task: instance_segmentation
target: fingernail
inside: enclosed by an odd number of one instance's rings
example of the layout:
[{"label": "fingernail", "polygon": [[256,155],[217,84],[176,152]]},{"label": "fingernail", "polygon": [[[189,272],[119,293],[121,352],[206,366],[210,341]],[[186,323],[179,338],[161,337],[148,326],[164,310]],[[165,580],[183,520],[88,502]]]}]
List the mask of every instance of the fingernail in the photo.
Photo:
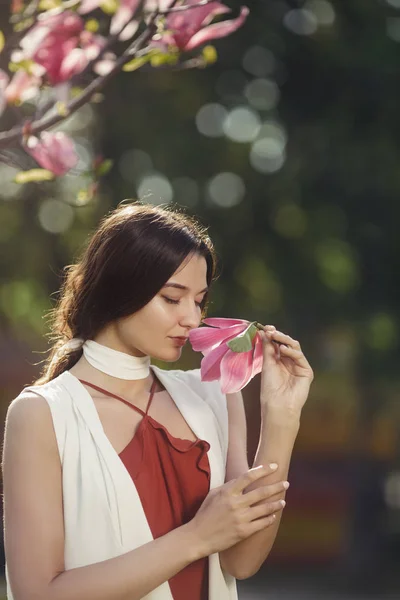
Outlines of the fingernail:
[{"label": "fingernail", "polygon": [[286,506],[286,502],[284,500],[280,500],[280,502],[283,508],[284,507]]},{"label": "fingernail", "polygon": [[275,463],[271,463],[269,466],[271,470],[276,470],[278,467],[279,466]]},{"label": "fingernail", "polygon": [[290,485],[288,481],[285,481],[283,484],[284,489],[288,489]]}]

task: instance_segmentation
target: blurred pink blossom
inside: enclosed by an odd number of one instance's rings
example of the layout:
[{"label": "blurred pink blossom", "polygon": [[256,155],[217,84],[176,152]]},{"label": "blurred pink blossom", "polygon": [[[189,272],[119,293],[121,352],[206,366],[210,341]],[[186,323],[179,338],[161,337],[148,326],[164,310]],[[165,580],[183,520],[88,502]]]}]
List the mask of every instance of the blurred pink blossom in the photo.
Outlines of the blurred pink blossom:
[{"label": "blurred pink blossom", "polygon": [[42,168],[49,170],[57,176],[63,175],[75,166],[79,159],[73,142],[64,132],[42,132],[39,138],[35,136],[30,136],[26,143],[26,149]]},{"label": "blurred pink blossom", "polygon": [[122,30],[128,23],[132,19],[138,8],[142,0],[121,0],[119,7],[116,12],[111,21],[110,32],[113,36],[119,34]]},{"label": "blurred pink blossom", "polygon": [[19,69],[13,76],[5,91],[5,97],[8,103],[23,102],[33,97],[38,93],[41,82],[41,78],[35,75],[29,73],[23,69]]},{"label": "blurred pink blossom", "polygon": [[67,81],[75,75],[83,71],[89,62],[98,56],[106,41],[102,36],[96,35],[84,29],[84,20],[74,12],[66,10],[58,13],[39,17],[37,23],[20,42],[24,57],[32,60],[43,67],[50,83],[54,85]]},{"label": "blurred pink blossom", "polygon": [[242,389],[258,373],[262,371],[263,355],[262,341],[258,332],[254,337],[252,350],[245,352],[235,352],[228,347],[227,342],[235,338],[249,328],[250,322],[240,319],[218,318],[206,318],[202,322],[211,327],[202,327],[194,329],[189,332],[189,339],[193,350],[202,352],[204,356],[201,362],[201,377],[203,381],[220,380],[222,393],[233,393]]},{"label": "blurred pink blossom", "polygon": [[[237,30],[244,22],[249,12],[248,8],[244,6],[241,8],[240,15],[236,18],[222,21],[214,24],[210,24],[216,16],[231,12],[229,7],[217,1],[205,5],[178,12],[171,13],[167,16],[166,23],[168,32],[167,37],[172,38],[166,42],[172,41],[181,51],[189,51],[210,40],[224,37]],[[194,5],[198,3],[198,0],[186,0],[185,5]]]}]

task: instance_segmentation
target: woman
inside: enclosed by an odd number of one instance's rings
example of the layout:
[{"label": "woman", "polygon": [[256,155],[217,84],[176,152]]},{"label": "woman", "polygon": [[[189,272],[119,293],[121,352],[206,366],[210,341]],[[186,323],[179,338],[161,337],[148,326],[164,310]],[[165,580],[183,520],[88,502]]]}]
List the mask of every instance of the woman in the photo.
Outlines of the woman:
[{"label": "woman", "polygon": [[261,436],[253,468],[249,469],[246,454],[246,425],[241,393],[222,395],[218,382],[201,382],[199,371],[163,370],[150,364],[150,357],[168,362],[177,361],[190,331],[199,326],[206,309],[209,290],[215,275],[215,253],[206,232],[196,221],[175,210],[136,203],[119,207],[100,223],[80,261],[69,270],[53,320],[54,345],[42,378],[12,401],[7,412],[3,459],[6,570],[9,599],[72,600],[206,600],[233,600],[237,597],[235,579],[253,575],[268,555],[276,535],[283,506],[289,463],[302,409],[313,375],[298,343],[271,327],[264,327],[261,390]]}]

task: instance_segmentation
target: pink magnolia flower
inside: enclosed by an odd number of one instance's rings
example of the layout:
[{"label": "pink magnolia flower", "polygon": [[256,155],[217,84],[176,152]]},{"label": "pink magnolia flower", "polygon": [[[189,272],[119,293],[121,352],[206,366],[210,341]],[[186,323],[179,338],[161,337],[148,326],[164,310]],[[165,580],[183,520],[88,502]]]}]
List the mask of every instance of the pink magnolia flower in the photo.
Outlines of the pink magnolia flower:
[{"label": "pink magnolia flower", "polygon": [[243,352],[235,352],[228,347],[228,342],[244,333],[251,323],[240,319],[218,318],[206,318],[201,322],[212,327],[200,327],[189,332],[189,339],[194,350],[202,352],[204,356],[201,362],[201,377],[203,381],[220,380],[222,393],[233,393],[241,390],[258,373],[262,371],[263,355],[263,348],[261,338],[257,331],[253,339],[251,350]]},{"label": "pink magnolia flower", "polygon": [[79,159],[73,142],[65,133],[61,132],[52,133],[50,132],[42,132],[39,138],[35,136],[30,136],[26,143],[26,150],[37,162],[41,167],[52,172],[57,176],[63,175],[76,165]]},{"label": "pink magnolia flower", "polygon": [[[226,36],[235,31],[243,24],[249,12],[248,8],[244,6],[241,9],[240,14],[237,18],[223,21],[214,24],[210,24],[216,16],[231,12],[229,7],[217,1],[208,3],[208,4],[183,11],[175,12],[169,14],[166,21],[167,29],[170,33],[166,33],[167,37],[171,37],[176,46],[183,51],[189,51],[208,41]],[[187,0],[184,5],[193,5],[198,3],[198,0]]]},{"label": "pink magnolia flower", "polygon": [[19,69],[13,76],[4,93],[7,102],[12,103],[19,102],[19,101],[23,102],[33,97],[38,93],[41,83],[41,79],[39,76],[29,73],[23,69]]},{"label": "pink magnolia flower", "polygon": [[50,83],[54,85],[67,81],[74,75],[82,72],[90,60],[95,59],[106,42],[102,36],[97,35],[85,30],[83,19],[76,13],[68,10],[49,15],[44,14],[39,18],[36,24],[20,42],[24,58],[31,59],[37,64],[42,66]]}]

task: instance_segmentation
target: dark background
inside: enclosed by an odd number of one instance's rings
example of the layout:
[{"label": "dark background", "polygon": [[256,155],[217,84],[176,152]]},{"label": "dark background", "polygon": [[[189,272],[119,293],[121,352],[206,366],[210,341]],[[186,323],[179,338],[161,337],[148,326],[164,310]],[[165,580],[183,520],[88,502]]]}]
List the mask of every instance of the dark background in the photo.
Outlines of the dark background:
[{"label": "dark background", "polygon": [[[82,161],[75,172],[56,183],[18,185],[11,182],[15,171],[0,164],[0,368],[3,420],[10,400],[38,374],[47,332],[45,315],[54,302],[64,266],[70,264],[101,217],[125,198],[143,198],[153,203],[174,202],[208,225],[221,262],[221,274],[212,292],[209,316],[230,316],[271,323],[299,340],[315,371],[315,381],[305,409],[291,467],[288,501],[278,538],[270,556],[254,581],[240,583],[245,591],[257,584],[261,598],[289,591],[297,600],[336,592],[341,599],[355,595],[400,598],[400,579],[397,572],[400,557],[399,346],[400,198],[399,142],[400,4],[399,0],[262,1],[247,3],[252,12],[242,30],[216,43],[218,62],[207,69],[122,73],[105,89],[103,102],[86,106],[64,126],[77,142]],[[82,172],[97,153],[115,160],[94,199],[88,201],[78,192],[88,184]],[[249,429],[249,459],[255,454],[259,424],[258,380],[254,380],[244,392]],[[187,348],[179,364],[162,366],[184,368],[198,367],[201,357]],[[5,129],[16,115],[4,114],[1,127]],[[7,11],[2,9],[1,20],[7,22]]]}]

